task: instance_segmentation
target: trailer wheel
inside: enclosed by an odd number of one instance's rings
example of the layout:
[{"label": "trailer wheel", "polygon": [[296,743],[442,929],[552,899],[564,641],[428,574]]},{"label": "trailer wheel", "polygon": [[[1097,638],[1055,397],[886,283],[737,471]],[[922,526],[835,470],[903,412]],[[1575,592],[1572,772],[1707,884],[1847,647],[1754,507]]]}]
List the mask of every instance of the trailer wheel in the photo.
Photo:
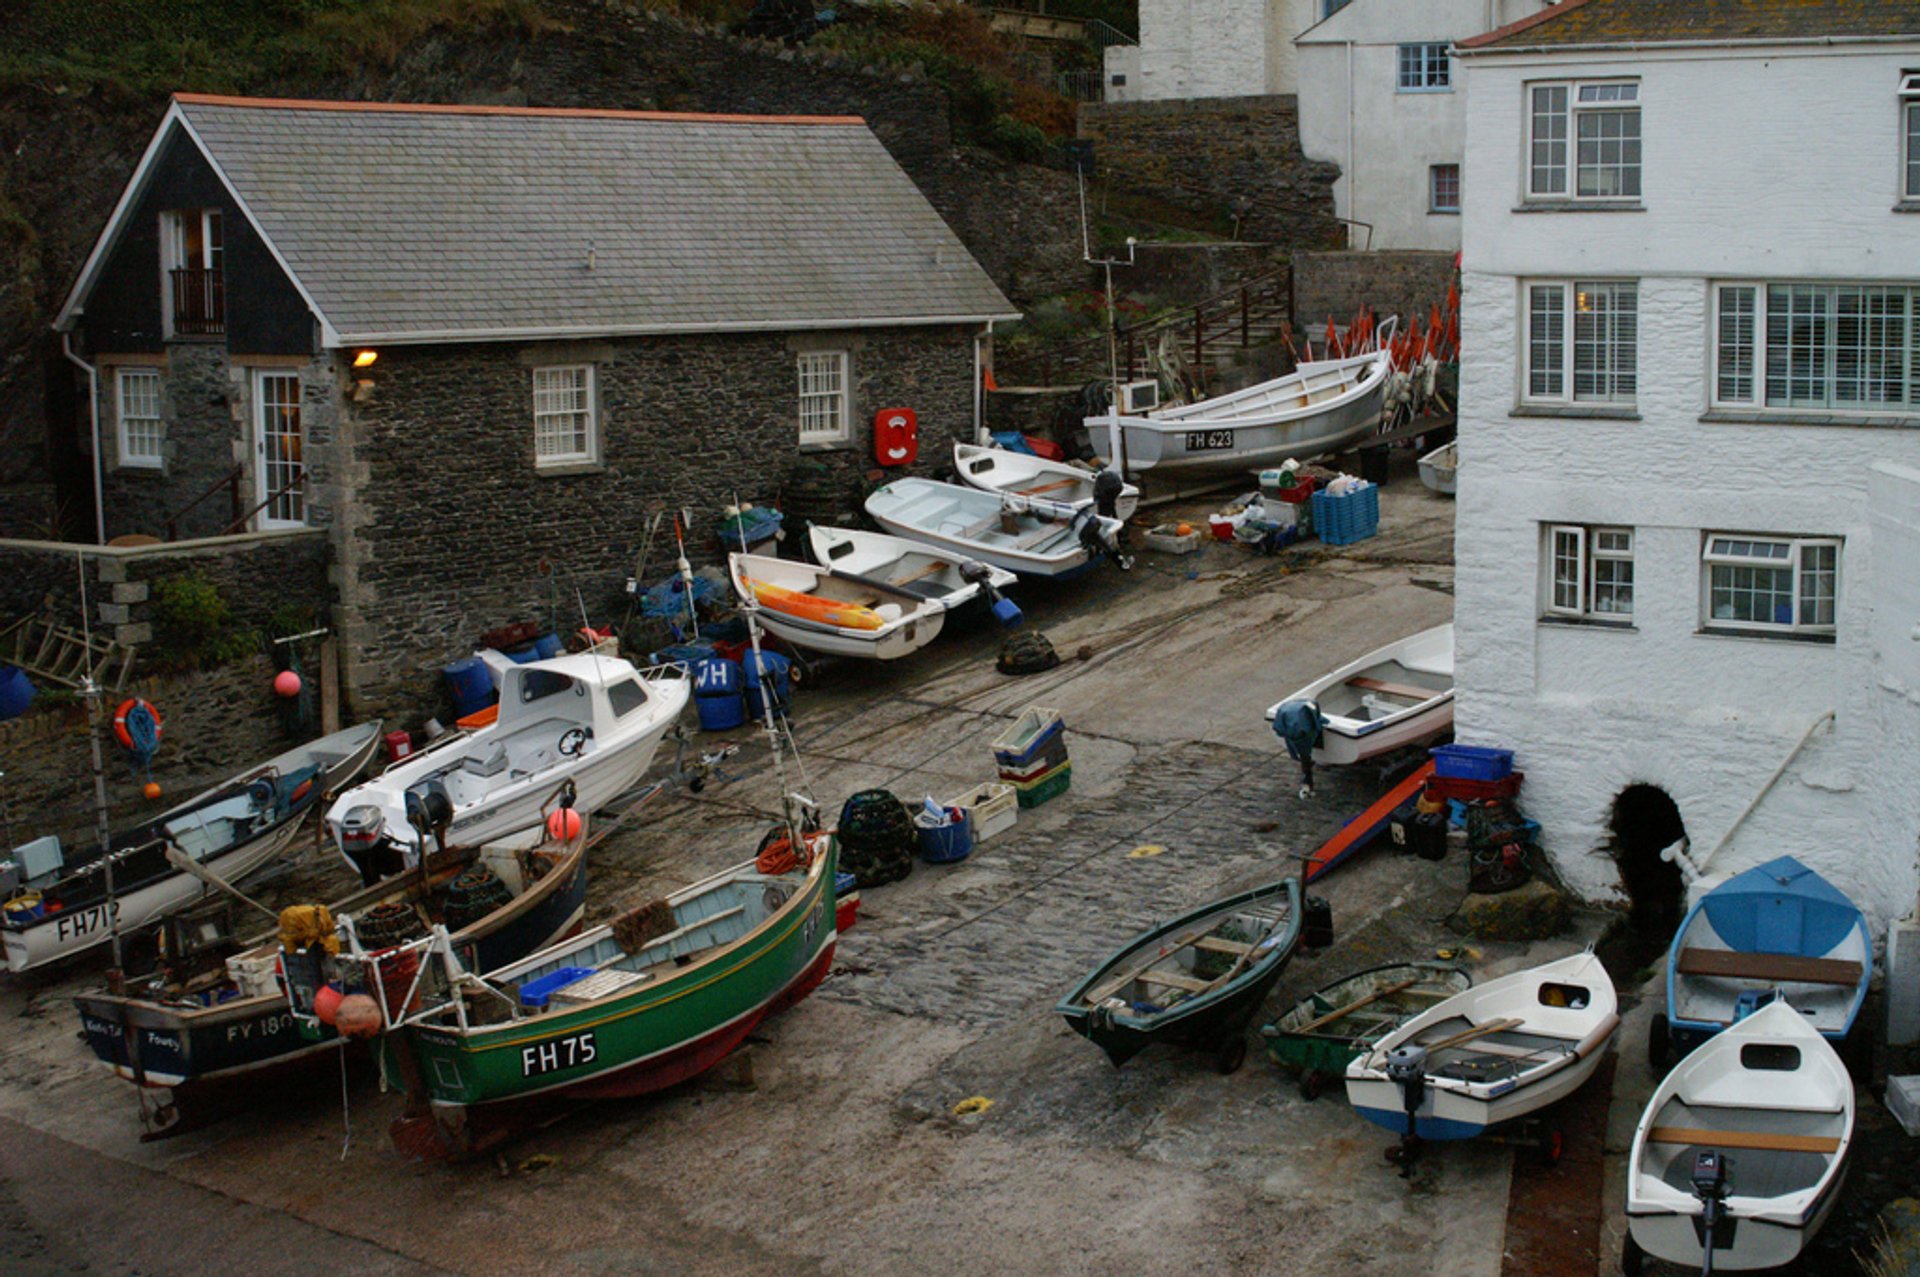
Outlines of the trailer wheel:
[{"label": "trailer wheel", "polygon": [[1665,1014],[1655,1013],[1650,1023],[1647,1047],[1647,1055],[1650,1071],[1657,1077],[1665,1076],[1671,1056],[1671,1047],[1668,1018]]},{"label": "trailer wheel", "polygon": [[1319,1069],[1309,1068],[1302,1076],[1299,1083],[1299,1092],[1302,1098],[1310,1102],[1317,1100],[1323,1092],[1324,1076]]},{"label": "trailer wheel", "polygon": [[1624,1277],[1641,1277],[1644,1266],[1644,1252],[1629,1230],[1624,1240],[1621,1261],[1621,1266]]},{"label": "trailer wheel", "polygon": [[1244,1034],[1237,1034],[1222,1043],[1216,1050],[1214,1064],[1216,1071],[1224,1075],[1229,1075],[1238,1071],[1244,1062],[1247,1049]]}]

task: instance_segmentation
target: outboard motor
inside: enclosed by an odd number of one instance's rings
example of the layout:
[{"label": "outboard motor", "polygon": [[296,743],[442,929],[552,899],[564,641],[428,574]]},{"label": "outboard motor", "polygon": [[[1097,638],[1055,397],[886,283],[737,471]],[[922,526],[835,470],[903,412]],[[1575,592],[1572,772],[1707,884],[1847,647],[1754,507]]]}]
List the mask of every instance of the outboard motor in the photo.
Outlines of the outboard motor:
[{"label": "outboard motor", "polygon": [[1410,1175],[1414,1151],[1418,1143],[1416,1114],[1424,1101],[1426,1085],[1427,1048],[1416,1044],[1408,1044],[1395,1049],[1388,1054],[1385,1066],[1386,1077],[1400,1090],[1407,1129],[1403,1132],[1398,1157],[1403,1178]]},{"label": "outboard motor", "polygon": [[335,836],[343,854],[359,869],[364,885],[371,886],[384,876],[382,846],[384,835],[384,814],[379,807],[371,805],[354,806],[346,811],[335,828]]},{"label": "outboard motor", "polygon": [[[1725,1201],[1731,1190],[1731,1162],[1719,1150],[1705,1149],[1696,1154],[1690,1177],[1692,1190],[1702,1203],[1702,1213],[1698,1225],[1704,1251],[1701,1271],[1703,1275],[1711,1274],[1713,1267],[1713,1253],[1720,1239],[1716,1236],[1725,1222]],[[1732,1245],[1731,1236],[1725,1238],[1727,1247]]]},{"label": "outboard motor", "polygon": [[958,565],[958,571],[963,581],[978,586],[989,602],[992,613],[1003,628],[1012,628],[1020,624],[1023,619],[1021,609],[1011,600],[1004,597],[991,583],[992,571],[990,566],[977,560],[963,558]]},{"label": "outboard motor", "polygon": [[1095,476],[1093,484],[1093,497],[1095,509],[1102,517],[1118,519],[1117,506],[1125,484],[1118,472],[1111,468],[1101,469]]},{"label": "outboard motor", "polygon": [[1121,552],[1116,540],[1103,529],[1100,516],[1092,506],[1083,506],[1073,513],[1070,525],[1080,542],[1088,551],[1090,556],[1107,556],[1123,571],[1130,570],[1133,560]]},{"label": "outboard motor", "polygon": [[1301,799],[1310,796],[1313,788],[1313,751],[1320,743],[1325,721],[1316,702],[1309,700],[1290,700],[1279,706],[1273,720],[1273,730],[1285,745],[1289,754],[1299,763],[1302,773]]}]

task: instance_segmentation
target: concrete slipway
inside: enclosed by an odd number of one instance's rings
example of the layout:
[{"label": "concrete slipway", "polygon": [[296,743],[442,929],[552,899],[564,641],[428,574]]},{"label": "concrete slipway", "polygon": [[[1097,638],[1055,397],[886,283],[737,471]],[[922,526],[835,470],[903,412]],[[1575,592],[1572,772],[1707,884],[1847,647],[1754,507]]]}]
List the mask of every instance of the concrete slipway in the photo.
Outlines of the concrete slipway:
[{"label": "concrete slipway", "polygon": [[[949,798],[992,773],[988,741],[1027,703],[1057,706],[1068,722],[1074,787],[956,867],[920,866],[906,882],[871,891],[825,985],[713,1078],[663,1095],[588,1109],[518,1141],[501,1160],[448,1168],[401,1164],[382,1134],[399,1101],[363,1081],[350,1087],[344,1157],[341,1094],[333,1084],[168,1142],[141,1144],[133,1094],[83,1058],[69,998],[99,967],[0,989],[0,1257],[11,1272],[904,1273],[1500,1273],[1514,1150],[1482,1144],[1446,1148],[1405,1181],[1380,1155],[1387,1137],[1355,1118],[1337,1093],[1308,1104],[1256,1048],[1239,1074],[1220,1077],[1198,1056],[1155,1050],[1117,1071],[1051,1013],[1058,993],[1137,928],[1276,873],[1374,797],[1371,776],[1331,773],[1305,802],[1260,709],[1337,661],[1450,617],[1451,507],[1403,477],[1385,493],[1382,536],[1341,550],[1309,546],[1267,559],[1224,545],[1183,560],[1145,553],[1129,579],[1105,570],[1053,592],[1029,586],[1023,600],[1066,659],[1056,671],[1020,680],[993,671],[998,635],[981,625],[946,637],[911,661],[823,668],[798,699],[796,726],[813,790],[830,809],[861,787]],[[776,796],[764,749],[755,740],[702,795],[672,794],[600,849],[594,866],[596,907],[607,914],[749,854]],[[1377,848],[1326,881],[1338,943],[1293,962],[1270,1010],[1350,969],[1459,944],[1442,925],[1466,886],[1459,857],[1433,865]],[[1483,945],[1471,956],[1480,974],[1571,951],[1573,938],[1533,948]],[[1590,1231],[1598,1208],[1586,1207],[1564,1227]],[[953,1106],[978,1095],[992,1105],[959,1117]]]}]

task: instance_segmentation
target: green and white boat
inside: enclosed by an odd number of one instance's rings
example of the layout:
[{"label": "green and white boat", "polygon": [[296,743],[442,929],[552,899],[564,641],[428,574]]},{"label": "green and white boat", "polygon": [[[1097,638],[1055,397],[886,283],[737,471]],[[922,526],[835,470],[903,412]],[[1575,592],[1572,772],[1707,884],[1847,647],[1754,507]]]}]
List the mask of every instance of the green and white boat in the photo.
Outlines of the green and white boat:
[{"label": "green and white boat", "polygon": [[762,873],[753,860],[698,882],[623,918],[482,976],[466,973],[444,947],[439,955],[446,993],[399,1018],[381,1042],[386,1072],[409,1092],[409,1112],[391,1128],[396,1145],[417,1157],[476,1152],[528,1124],[555,1102],[633,1096],[675,1085],[708,1069],[734,1050],[761,1021],[806,997],[828,973],[837,933],[834,914],[835,838],[821,834],[809,836],[810,862],[781,874]]}]

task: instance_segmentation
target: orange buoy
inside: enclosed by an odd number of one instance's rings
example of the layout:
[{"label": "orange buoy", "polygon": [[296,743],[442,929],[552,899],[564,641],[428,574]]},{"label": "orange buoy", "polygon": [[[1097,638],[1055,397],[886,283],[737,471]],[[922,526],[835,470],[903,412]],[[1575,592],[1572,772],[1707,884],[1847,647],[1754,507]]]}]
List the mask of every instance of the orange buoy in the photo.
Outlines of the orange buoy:
[{"label": "orange buoy", "polygon": [[336,1025],[336,1016],[344,996],[341,990],[333,985],[329,984],[321,987],[316,993],[313,1000],[313,1010],[316,1018],[323,1024],[330,1026]]},{"label": "orange buoy", "polygon": [[356,993],[340,999],[334,1017],[334,1025],[343,1037],[354,1040],[370,1039],[378,1034],[382,1027],[382,1017],[378,1004],[368,994]]},{"label": "orange buoy", "polygon": [[284,670],[277,674],[273,682],[273,689],[278,696],[289,699],[298,696],[301,690],[302,682],[300,675],[292,670]]},{"label": "orange buoy", "polygon": [[559,808],[548,815],[546,823],[546,827],[549,838],[557,841],[570,842],[579,836],[584,825],[583,817],[577,810],[570,808]]},{"label": "orange buoy", "polygon": [[1176,525],[1175,531],[1177,536],[1184,537],[1190,535],[1193,531],[1192,524],[1185,522],[1181,522]]},{"label": "orange buoy", "polygon": [[143,797],[150,801],[158,799],[162,794],[161,786],[156,782],[148,781],[143,788]]}]

